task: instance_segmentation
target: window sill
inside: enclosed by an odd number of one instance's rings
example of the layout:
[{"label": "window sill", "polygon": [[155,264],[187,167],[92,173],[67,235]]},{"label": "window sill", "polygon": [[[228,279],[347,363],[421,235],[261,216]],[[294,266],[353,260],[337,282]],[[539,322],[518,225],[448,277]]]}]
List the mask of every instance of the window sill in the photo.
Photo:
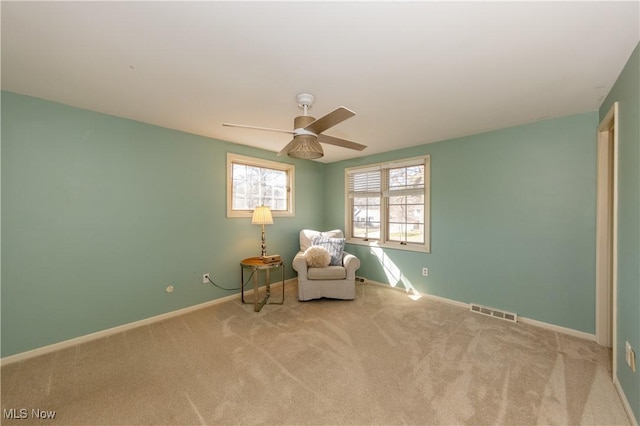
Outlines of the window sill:
[{"label": "window sill", "polygon": [[430,253],[430,250],[426,246],[422,245],[402,245],[398,243],[381,243],[377,241],[364,241],[357,239],[347,239],[344,243],[349,244],[372,247],[375,248],[391,249],[405,251],[417,252],[426,253]]}]

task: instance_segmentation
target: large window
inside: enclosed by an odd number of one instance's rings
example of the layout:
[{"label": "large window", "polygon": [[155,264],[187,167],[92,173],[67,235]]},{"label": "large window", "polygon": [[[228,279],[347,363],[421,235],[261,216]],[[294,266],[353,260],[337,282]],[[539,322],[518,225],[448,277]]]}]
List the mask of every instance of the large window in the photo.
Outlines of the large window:
[{"label": "large window", "polygon": [[346,182],[347,190],[346,211],[347,234],[351,243],[362,244],[371,244],[401,249],[421,251],[430,251],[430,222],[429,218],[430,178],[430,155],[421,157],[355,168],[346,169]]},{"label": "large window", "polygon": [[280,163],[228,153],[227,158],[227,217],[250,217],[256,206],[264,205],[269,206],[274,216],[292,216],[294,212],[293,207],[293,197],[294,165]]}]

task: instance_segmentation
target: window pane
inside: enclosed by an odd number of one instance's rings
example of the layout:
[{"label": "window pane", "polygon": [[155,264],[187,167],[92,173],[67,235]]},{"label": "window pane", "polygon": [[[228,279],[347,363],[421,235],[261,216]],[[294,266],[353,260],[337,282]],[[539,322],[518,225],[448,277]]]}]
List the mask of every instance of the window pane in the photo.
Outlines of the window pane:
[{"label": "window pane", "polygon": [[424,187],[424,168],[423,164],[418,166],[414,166],[390,169],[389,170],[389,191],[407,191],[423,189]]},{"label": "window pane", "polygon": [[353,236],[358,238],[379,239],[380,237],[380,197],[361,197],[353,200],[352,221]]},{"label": "window pane", "polygon": [[401,187],[406,185],[406,168],[401,168],[397,169],[389,169],[389,188],[396,187]]},{"label": "window pane", "polygon": [[402,223],[406,222],[406,207],[402,205],[390,205],[389,210],[389,222]]},{"label": "window pane", "polygon": [[397,242],[424,243],[424,224],[416,223],[399,223],[389,222],[389,240]]},{"label": "window pane", "polygon": [[398,242],[424,243],[424,165],[388,169],[389,185],[388,212],[389,230],[388,240]]},{"label": "window pane", "polygon": [[425,239],[424,232],[424,224],[415,223],[408,226],[407,233],[407,242],[414,243],[424,243]]},{"label": "window pane", "polygon": [[232,207],[233,210],[253,210],[255,207],[263,204],[268,206],[273,210],[287,210],[287,183],[288,177],[286,171],[272,169],[259,167],[236,163],[233,163],[232,170],[232,188],[233,192]]},{"label": "window pane", "polygon": [[406,231],[406,224],[402,223],[393,222],[389,222],[389,241],[395,241],[400,242],[405,241]]}]

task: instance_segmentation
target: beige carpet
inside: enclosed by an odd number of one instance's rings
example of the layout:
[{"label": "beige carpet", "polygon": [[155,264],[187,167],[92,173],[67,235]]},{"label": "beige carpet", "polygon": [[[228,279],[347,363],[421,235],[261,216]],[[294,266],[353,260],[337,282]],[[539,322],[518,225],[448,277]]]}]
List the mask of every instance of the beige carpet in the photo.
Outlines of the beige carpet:
[{"label": "beige carpet", "polygon": [[[360,425],[431,424],[515,425],[534,424],[575,425],[584,424],[603,425],[630,424],[610,379],[610,363],[607,349],[588,341],[521,324],[514,324],[468,312],[462,308],[423,298],[415,302],[399,291],[367,284],[357,286],[357,300],[297,302],[294,284],[288,287],[285,305],[266,305],[260,313],[254,313],[251,305],[241,305],[239,299],[36,358],[2,367],[2,424],[115,425],[206,425],[260,424],[321,425],[354,424]],[[37,420],[31,410],[56,411],[55,420]],[[7,420],[11,409],[28,411],[26,420]]]}]

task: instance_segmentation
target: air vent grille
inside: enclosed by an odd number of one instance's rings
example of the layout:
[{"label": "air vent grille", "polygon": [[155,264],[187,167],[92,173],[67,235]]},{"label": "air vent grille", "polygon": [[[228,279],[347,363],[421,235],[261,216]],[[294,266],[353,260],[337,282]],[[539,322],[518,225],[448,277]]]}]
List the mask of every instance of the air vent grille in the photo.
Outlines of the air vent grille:
[{"label": "air vent grille", "polygon": [[493,317],[501,319],[512,322],[517,322],[517,314],[498,310],[496,309],[483,306],[471,303],[470,306],[470,311]]}]

